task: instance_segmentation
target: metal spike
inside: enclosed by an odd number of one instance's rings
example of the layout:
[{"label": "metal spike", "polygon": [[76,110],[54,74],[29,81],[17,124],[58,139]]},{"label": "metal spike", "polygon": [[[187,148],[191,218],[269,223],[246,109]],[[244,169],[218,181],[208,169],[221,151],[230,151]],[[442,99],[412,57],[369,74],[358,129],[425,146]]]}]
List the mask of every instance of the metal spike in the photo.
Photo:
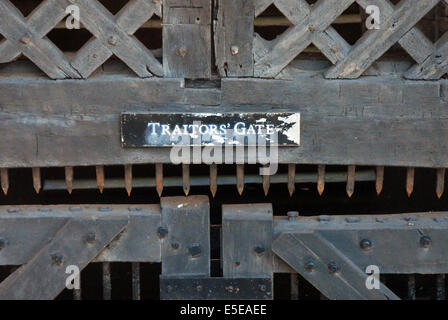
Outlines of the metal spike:
[{"label": "metal spike", "polygon": [[244,164],[237,164],[237,189],[239,194],[242,195],[242,194],[244,190]]},{"label": "metal spike", "polygon": [[407,168],[406,188],[406,191],[409,198],[413,192],[414,184],[415,168]]},{"label": "metal spike", "polygon": [[39,194],[41,187],[41,179],[40,168],[34,167],[36,168],[32,168],[33,184],[35,190],[37,194]]},{"label": "metal spike", "polygon": [[190,191],[190,168],[189,164],[183,164],[182,166],[183,188],[185,195],[188,196]]},{"label": "metal spike", "polygon": [[288,167],[288,189],[290,197],[292,197],[295,191],[295,182],[296,168],[296,164],[289,164]]},{"label": "metal spike", "polygon": [[129,196],[131,195],[133,184],[132,179],[133,181],[132,170],[132,164],[126,164],[125,166],[124,164],[125,174],[125,188]]},{"label": "metal spike", "polygon": [[383,188],[384,174],[384,166],[380,166],[376,167],[376,190],[378,197],[381,193]]},{"label": "metal spike", "polygon": [[438,169],[437,170],[437,174],[436,191],[437,197],[440,199],[442,196],[444,192],[445,176],[446,169],[444,168],[440,168]]},{"label": "metal spike", "polygon": [[352,196],[354,192],[355,182],[356,166],[352,165],[349,165],[348,167],[347,176],[347,180],[346,191],[349,197],[351,197]]},{"label": "metal spike", "polygon": [[265,196],[267,196],[269,192],[270,186],[270,175],[263,175],[262,178],[262,183]]},{"label": "metal spike", "polygon": [[6,168],[2,168],[0,169],[0,173],[1,179],[0,177],[1,183],[1,187],[5,195],[7,195],[9,187],[9,182],[8,169]]},{"label": "metal spike", "polygon": [[96,175],[97,183],[100,193],[103,193],[103,191],[105,183],[104,166],[100,165],[98,166],[96,166]]},{"label": "metal spike", "polygon": [[325,176],[326,166],[324,165],[318,165],[318,173],[317,184],[317,188],[319,195],[322,195],[324,191],[325,185]]},{"label": "metal spike", "polygon": [[67,189],[70,195],[71,193],[72,195],[73,187],[73,178],[74,172],[73,167],[65,167],[65,177]]},{"label": "metal spike", "polygon": [[155,166],[156,185],[156,189],[159,196],[160,197],[161,197],[163,190],[164,186],[163,185],[163,164],[161,163],[156,163]]},{"label": "metal spike", "polygon": [[211,164],[210,167],[210,190],[213,197],[214,198],[216,194],[217,190],[217,164]]}]

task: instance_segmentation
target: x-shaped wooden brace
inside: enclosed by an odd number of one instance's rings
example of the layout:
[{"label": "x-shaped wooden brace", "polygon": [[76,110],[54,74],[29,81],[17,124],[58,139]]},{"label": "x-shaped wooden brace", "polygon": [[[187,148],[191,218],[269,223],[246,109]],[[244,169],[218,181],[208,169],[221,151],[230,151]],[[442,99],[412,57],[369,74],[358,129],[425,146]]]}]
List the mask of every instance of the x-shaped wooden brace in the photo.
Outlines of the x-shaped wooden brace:
[{"label": "x-shaped wooden brace", "polygon": [[[417,60],[418,63],[411,68],[405,75],[406,78],[411,79],[439,80],[442,76],[448,72],[448,31],[434,44],[427,39],[424,35],[426,42],[424,46],[419,46],[419,49],[425,53],[424,59]],[[442,0],[447,6],[448,4],[448,0]]]},{"label": "x-shaped wooden brace", "polygon": [[67,7],[70,3],[64,0],[48,0],[40,4],[39,6],[29,18],[25,19],[18,9],[7,0],[0,0],[0,33],[7,39],[0,44],[0,63],[10,62],[19,57],[22,53],[34,63],[52,79],[76,78],[80,78],[80,76],[61,51],[50,41],[46,38],[46,34],[52,29],[66,16],[64,2]]},{"label": "x-shaped wooden brace", "polygon": [[325,76],[328,78],[357,78],[389,49],[397,42],[419,63],[425,61],[432,52],[432,44],[417,28],[413,28],[417,22],[421,20],[431,9],[437,5],[440,0],[402,0],[395,8],[386,0],[356,0],[363,8],[370,4],[378,5],[383,16],[379,30],[369,30],[336,65],[329,69]]},{"label": "x-shaped wooden brace", "polygon": [[[332,62],[336,62],[341,54],[346,52],[349,47],[345,40],[331,27],[332,22],[345,11],[356,0],[320,0],[311,7],[305,0],[275,0],[273,1],[261,1],[256,8],[256,12],[260,13],[261,10],[273,2],[276,6],[294,25],[278,38],[273,43],[255,63],[254,68],[254,75],[260,77],[274,77],[296,57],[300,53],[312,43],[322,51]],[[256,43],[255,43],[254,48],[264,46]]]},{"label": "x-shaped wooden brace", "polygon": [[161,64],[146,47],[132,35],[155,14],[161,16],[161,8],[160,1],[148,0],[133,0],[126,5],[115,17],[97,1],[87,0],[71,0],[71,2],[80,7],[80,19],[83,24],[95,37],[88,42],[78,53],[72,62],[72,66],[84,77],[87,77],[113,55],[115,55],[130,67],[138,76],[142,77],[163,76],[163,69]]}]

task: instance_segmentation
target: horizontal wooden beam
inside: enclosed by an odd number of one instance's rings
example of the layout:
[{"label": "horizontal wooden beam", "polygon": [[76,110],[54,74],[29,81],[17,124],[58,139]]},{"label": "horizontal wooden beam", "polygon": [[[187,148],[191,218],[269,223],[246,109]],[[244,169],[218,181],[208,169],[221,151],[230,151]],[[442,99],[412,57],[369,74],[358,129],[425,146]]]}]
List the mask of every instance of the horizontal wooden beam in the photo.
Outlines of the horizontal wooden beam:
[{"label": "horizontal wooden beam", "polygon": [[289,80],[235,79],[224,79],[219,82],[191,82],[180,79],[141,79],[128,74],[110,74],[103,72],[87,80],[80,81],[74,80],[54,81],[41,77],[0,77],[0,151],[0,167],[8,168],[19,167],[76,166],[152,163],[170,163],[170,150],[166,148],[126,149],[121,147],[119,117],[122,112],[166,112],[170,113],[203,112],[300,112],[302,117],[301,130],[301,146],[296,148],[280,148],[279,153],[279,163],[394,166],[448,168],[448,122],[447,81],[409,81],[387,76],[373,76],[352,80],[326,80],[318,73],[295,76]]}]

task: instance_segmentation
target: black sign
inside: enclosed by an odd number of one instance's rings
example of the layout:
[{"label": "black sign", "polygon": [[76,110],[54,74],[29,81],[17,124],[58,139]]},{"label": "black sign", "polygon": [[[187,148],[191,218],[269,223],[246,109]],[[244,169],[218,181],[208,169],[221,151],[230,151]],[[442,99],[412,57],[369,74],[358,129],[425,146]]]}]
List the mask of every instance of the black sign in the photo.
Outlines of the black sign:
[{"label": "black sign", "polygon": [[124,113],[121,117],[121,138],[123,147],[161,147],[184,146],[222,146],[226,145],[243,146],[277,145],[282,146],[300,146],[300,113],[228,113],[224,114],[196,113],[181,114],[177,113]]}]

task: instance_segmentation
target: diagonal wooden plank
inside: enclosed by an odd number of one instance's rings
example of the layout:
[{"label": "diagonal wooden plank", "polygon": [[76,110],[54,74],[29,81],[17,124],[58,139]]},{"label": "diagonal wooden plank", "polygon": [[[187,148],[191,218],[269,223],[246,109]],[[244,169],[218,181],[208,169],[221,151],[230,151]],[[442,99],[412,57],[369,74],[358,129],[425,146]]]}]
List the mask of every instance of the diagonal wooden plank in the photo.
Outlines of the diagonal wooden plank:
[{"label": "diagonal wooden plank", "polygon": [[[99,66],[104,63],[103,59],[111,53],[103,51],[96,57],[90,59],[95,53],[95,49],[101,42],[101,47],[105,46],[110,52],[114,54],[132,69],[135,73],[141,77],[152,77],[154,74],[159,76],[163,75],[162,65],[145,46],[118,25],[115,19],[109,11],[102,5],[96,1],[84,0],[73,0],[74,4],[78,5],[83,12],[81,16],[81,21],[90,32],[97,38],[99,42],[92,41],[78,53],[78,55],[71,64],[85,76],[90,74]],[[154,12],[153,7],[144,5],[144,2],[134,3],[130,8],[135,8],[140,10],[132,13],[138,16],[149,14],[148,20]],[[121,16],[122,17],[121,24],[130,19],[124,17],[125,11],[122,11]],[[136,25],[131,25],[131,32]],[[85,65],[86,61],[90,64]]]},{"label": "diagonal wooden plank", "polygon": [[[432,54],[434,47],[433,43],[422,33],[418,27],[413,27],[410,31],[405,34],[398,42],[407,53],[418,63],[422,63]],[[394,13],[395,7],[389,0],[357,0],[357,2],[364,10],[370,5],[376,5],[380,10],[380,15],[381,21],[385,21]]]},{"label": "diagonal wooden plank", "polygon": [[255,2],[255,16],[259,16],[265,10],[275,1],[273,0],[259,0]]},{"label": "diagonal wooden plank", "polygon": [[[254,64],[254,75],[262,77],[274,77],[314,40],[315,37],[318,37],[316,41],[321,48],[327,41],[322,39],[320,33],[330,27],[331,23],[349,7],[355,0],[319,0],[314,6],[309,15],[307,15],[309,5],[303,0],[296,1],[286,0],[281,0],[280,5],[286,7],[286,1],[289,1],[290,12],[299,13],[299,20],[289,16],[288,18],[297,22],[295,26],[291,28],[275,40],[270,51]],[[323,50],[327,55],[331,50],[331,48]],[[334,38],[333,41],[341,41],[342,38]],[[342,43],[340,48],[346,48],[346,44]]]},{"label": "diagonal wooden plank", "polygon": [[308,232],[302,232],[300,233],[283,233],[279,235],[272,245],[272,250],[321,292],[330,299],[358,300],[365,299],[383,300],[400,299],[383,284],[378,290],[369,290],[366,286],[367,275],[340,251],[329,242],[316,233]]},{"label": "diagonal wooden plank", "polygon": [[65,282],[68,275],[65,272],[67,266],[74,265],[78,267],[80,271],[91,261],[125,228],[128,223],[128,219],[119,218],[101,219],[85,219],[75,218],[66,222],[56,234],[50,243],[43,247],[29,262],[18,269],[0,284],[0,300],[21,300],[25,299],[30,300],[54,299],[65,287]]},{"label": "diagonal wooden plank", "polygon": [[419,64],[415,64],[405,75],[405,78],[410,79],[435,80],[439,79],[448,72],[448,33],[445,33],[437,42],[433,52],[426,60]]},{"label": "diagonal wooden plank", "polygon": [[392,46],[397,42],[440,1],[436,0],[403,0],[397,6],[396,10],[387,20],[382,22],[380,30],[369,30],[353,47],[349,54],[335,66],[329,69],[325,76],[328,78],[357,78]]}]

